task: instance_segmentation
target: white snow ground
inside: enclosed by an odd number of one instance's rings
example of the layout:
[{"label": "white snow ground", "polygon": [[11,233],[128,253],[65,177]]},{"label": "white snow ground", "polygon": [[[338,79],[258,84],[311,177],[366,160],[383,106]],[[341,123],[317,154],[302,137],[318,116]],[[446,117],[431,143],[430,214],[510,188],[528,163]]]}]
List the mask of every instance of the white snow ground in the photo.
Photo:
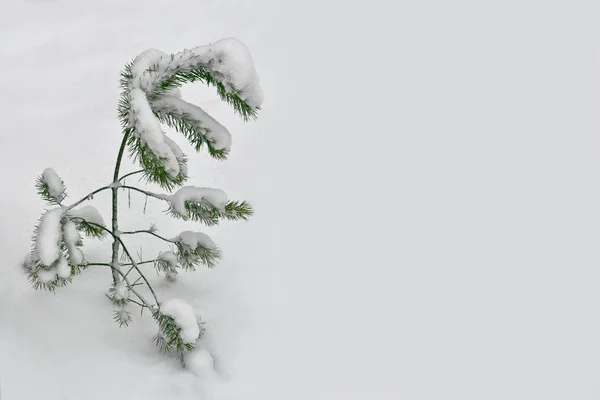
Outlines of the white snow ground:
[{"label": "white snow ground", "polygon": [[[2,399],[206,399],[249,400],[577,399],[597,399],[600,395],[600,345],[598,243],[600,232],[598,176],[598,39],[593,2],[409,2],[155,1],[5,0],[0,8],[0,113],[2,117],[0,169],[2,173],[0,264],[0,382]],[[251,50],[266,98],[259,121],[244,125],[211,91],[198,86],[184,88],[184,96],[198,103],[232,132],[232,155],[225,164],[192,154],[181,138],[171,135],[189,154],[190,185],[222,188],[230,197],[249,200],[257,210],[249,223],[233,223],[205,230],[224,251],[224,259],[216,269],[188,274],[175,286],[156,280],[161,296],[181,298],[191,303],[209,324],[204,346],[215,359],[216,371],[194,375],[157,353],[150,339],[156,329],[147,315],[122,330],[111,320],[112,309],[104,297],[111,274],[104,270],[89,270],[55,295],[33,291],[18,267],[44,203],[35,197],[34,178],[49,166],[64,178],[71,200],[110,180],[120,136],[116,112],[118,74],[125,62],[149,47],[173,52],[227,37],[237,37]],[[176,234],[190,225],[161,216],[162,206],[151,201],[141,223],[133,210],[123,214],[122,227],[144,228],[155,219],[164,234]],[[109,242],[87,246],[87,256],[103,257]],[[100,194],[93,202],[108,220],[108,197]],[[143,199],[133,193],[132,206],[143,207]],[[157,243],[142,237],[137,245]]]}]

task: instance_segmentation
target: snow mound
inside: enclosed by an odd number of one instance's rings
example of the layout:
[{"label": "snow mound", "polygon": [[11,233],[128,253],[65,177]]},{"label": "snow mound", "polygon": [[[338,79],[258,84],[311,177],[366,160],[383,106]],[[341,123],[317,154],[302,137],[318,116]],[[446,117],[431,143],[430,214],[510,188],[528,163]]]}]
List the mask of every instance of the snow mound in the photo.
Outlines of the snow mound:
[{"label": "snow mound", "polygon": [[208,380],[216,377],[216,372],[214,366],[214,359],[210,353],[206,349],[202,348],[196,348],[190,352],[185,354],[185,364],[186,368],[193,372],[197,376]]}]

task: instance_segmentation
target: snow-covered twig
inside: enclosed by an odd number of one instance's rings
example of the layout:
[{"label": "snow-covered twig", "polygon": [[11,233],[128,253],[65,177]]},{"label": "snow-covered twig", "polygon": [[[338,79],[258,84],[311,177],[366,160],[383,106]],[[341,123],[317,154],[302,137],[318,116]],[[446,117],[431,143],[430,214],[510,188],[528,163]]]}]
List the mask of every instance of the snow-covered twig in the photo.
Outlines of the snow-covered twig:
[{"label": "snow-covered twig", "polygon": [[[137,285],[131,283],[125,275],[118,269],[107,263],[88,263],[87,266],[105,266],[110,268],[122,277],[130,291],[139,298],[146,308],[153,310],[153,308],[147,300],[133,288]],[[159,308],[159,304],[157,300],[157,308]]]},{"label": "snow-covered twig", "polygon": [[[157,260],[158,259],[154,259],[152,260],[147,260],[141,261],[136,263],[137,266],[156,262]],[[124,266],[131,266],[134,264],[132,263],[125,263],[120,265]]]},{"label": "snow-covered twig", "polygon": [[132,186],[124,185],[117,187],[123,189],[128,189],[136,191],[151,197],[165,201],[167,201],[164,197],[163,195],[158,194],[148,191]]},{"label": "snow-covered twig", "polygon": [[85,201],[88,200],[94,195],[98,193],[111,188],[110,186],[104,186],[90,193],[76,202],[71,205],[66,207],[64,211],[68,211],[76,207]]},{"label": "snow-covered twig", "polygon": [[131,231],[121,232],[122,235],[129,235],[143,233],[149,234],[153,236],[158,237],[157,238],[169,243],[176,243],[174,240],[168,239],[153,232],[149,230],[139,230],[135,231]]},{"label": "snow-covered twig", "polygon": [[[132,263],[132,268],[136,269],[136,270],[142,278],[148,287],[154,298],[158,306],[159,302],[158,299],[152,287],[147,279],[142,272],[137,266],[137,264],[134,260],[121,238],[117,235],[115,235],[112,231],[101,225],[93,223],[88,222],[89,224],[94,225],[107,232],[116,240],[118,241],[123,248],[124,251]],[[112,265],[111,266],[112,269],[118,271],[119,275],[126,279],[126,274],[124,274],[117,268]],[[130,285],[130,283],[126,280],[127,284]]]}]

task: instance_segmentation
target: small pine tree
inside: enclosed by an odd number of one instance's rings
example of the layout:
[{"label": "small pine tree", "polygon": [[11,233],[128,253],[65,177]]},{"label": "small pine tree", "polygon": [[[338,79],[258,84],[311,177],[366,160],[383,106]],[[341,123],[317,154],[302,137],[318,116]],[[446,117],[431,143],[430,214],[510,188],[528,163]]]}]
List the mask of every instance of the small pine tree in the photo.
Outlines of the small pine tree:
[{"label": "small pine tree", "polygon": [[[155,226],[143,230],[121,231],[118,221],[118,193],[122,190],[136,191],[168,204],[168,214],[174,218],[203,223],[208,226],[216,225],[222,220],[247,220],[252,214],[252,207],[245,201],[232,201],[219,189],[183,186],[187,179],[187,158],[179,146],[163,132],[163,125],[183,134],[197,152],[206,149],[213,158],[225,160],[230,150],[231,136],[227,129],[200,108],[182,99],[179,87],[185,83],[201,82],[216,88],[219,97],[231,106],[246,121],[255,118],[262,102],[262,94],[250,54],[244,45],[235,39],[225,39],[211,45],[198,47],[169,55],[158,50],[147,50],[130,62],[121,73],[121,94],[118,109],[123,135],[111,183],[96,190],[68,206],[64,202],[67,196],[64,182],[53,169],[48,168],[37,178],[36,187],[39,194],[52,208],[45,211],[34,231],[32,247],[22,265],[35,288],[52,291],[71,283],[74,277],[87,267],[96,266],[111,268],[113,281],[107,295],[115,306],[114,319],[121,327],[131,323],[131,305],[148,310],[157,323],[159,332],[153,339],[161,351],[183,353],[193,349],[196,341],[203,333],[203,323],[189,304],[177,298],[160,302],[141,269],[141,264],[152,264],[170,280],[175,280],[179,270],[193,270],[199,266],[214,267],[222,253],[209,236],[201,232],[185,231],[171,238],[159,235]],[[124,235],[147,234],[160,239],[172,247],[153,259],[136,261],[125,244]],[[89,263],[83,252],[83,236],[100,239],[112,237],[112,256],[106,263]],[[112,191],[111,225],[107,225],[99,211],[91,205],[81,205],[98,192]],[[138,187],[125,184],[125,178],[137,174],[168,192],[156,193]],[[120,167],[126,149],[132,159],[141,166],[139,170],[120,175]],[[139,285],[147,288],[148,295],[142,295]]]}]

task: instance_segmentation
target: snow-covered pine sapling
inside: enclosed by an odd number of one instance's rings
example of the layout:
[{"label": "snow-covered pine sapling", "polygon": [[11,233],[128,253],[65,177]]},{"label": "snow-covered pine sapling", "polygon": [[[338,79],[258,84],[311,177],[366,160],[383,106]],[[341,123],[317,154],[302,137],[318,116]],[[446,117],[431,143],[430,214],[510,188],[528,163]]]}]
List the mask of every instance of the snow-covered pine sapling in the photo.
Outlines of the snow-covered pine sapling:
[{"label": "snow-covered pine sapling", "polygon": [[[179,270],[193,270],[199,266],[213,267],[221,256],[220,250],[208,235],[201,232],[186,230],[170,237],[159,235],[154,225],[147,229],[122,230],[118,220],[119,192],[124,190],[140,192],[146,196],[167,203],[169,216],[210,226],[225,220],[245,220],[252,215],[252,207],[246,201],[231,201],[222,190],[184,185],[188,177],[187,158],[182,150],[162,129],[168,127],[182,134],[198,153],[204,149],[215,159],[225,160],[230,150],[231,136],[228,130],[199,107],[182,99],[179,87],[187,83],[202,82],[215,88],[220,98],[231,106],[246,121],[256,117],[263,99],[257,76],[250,54],[244,45],[235,39],[225,39],[211,45],[198,47],[170,55],[158,50],[147,50],[136,57],[121,73],[120,85],[122,90],[118,108],[123,137],[118,153],[112,181],[71,204],[64,204],[67,196],[64,182],[53,169],[47,168],[37,179],[36,187],[39,194],[49,205],[34,230],[33,245],[23,265],[34,288],[52,291],[71,282],[76,275],[89,266],[108,267],[112,272],[112,285],[107,294],[116,308],[113,318],[123,327],[132,321],[130,307],[137,306],[149,311],[158,324],[158,333],[153,340],[163,352],[177,351],[182,354],[192,349],[203,331],[202,322],[188,303],[177,298],[161,302],[141,269],[151,264],[169,280],[175,280]],[[135,260],[126,244],[126,235],[149,234],[171,246],[154,258]],[[112,237],[112,255],[106,262],[88,262],[83,251],[83,236],[94,238]],[[111,224],[106,224],[100,212],[92,205],[82,205],[104,190],[112,193]],[[125,178],[136,174],[162,188],[167,193],[156,193],[125,183]],[[120,166],[126,149],[131,158],[140,165],[140,169],[121,175]]]}]

